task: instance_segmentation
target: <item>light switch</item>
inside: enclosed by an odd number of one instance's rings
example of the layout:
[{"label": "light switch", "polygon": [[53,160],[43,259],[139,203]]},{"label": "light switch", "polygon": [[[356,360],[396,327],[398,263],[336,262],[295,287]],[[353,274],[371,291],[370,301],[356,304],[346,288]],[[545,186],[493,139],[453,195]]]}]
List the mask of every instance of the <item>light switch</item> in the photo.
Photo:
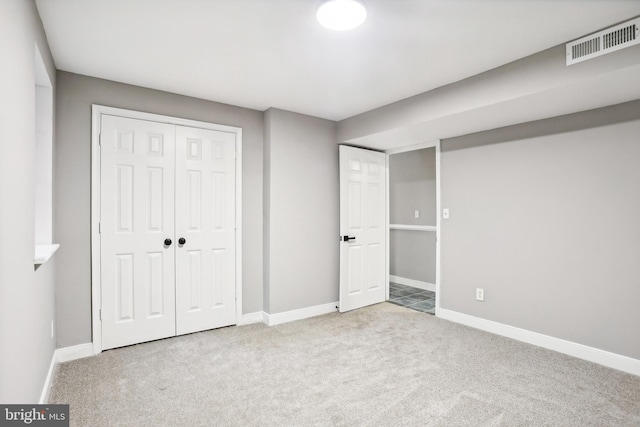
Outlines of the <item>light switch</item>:
[{"label": "light switch", "polygon": [[416,219],[420,217],[420,213],[419,210],[415,210],[415,213],[414,214]]},{"label": "light switch", "polygon": [[449,219],[449,210],[448,208],[444,208],[442,214],[442,218],[445,219]]}]

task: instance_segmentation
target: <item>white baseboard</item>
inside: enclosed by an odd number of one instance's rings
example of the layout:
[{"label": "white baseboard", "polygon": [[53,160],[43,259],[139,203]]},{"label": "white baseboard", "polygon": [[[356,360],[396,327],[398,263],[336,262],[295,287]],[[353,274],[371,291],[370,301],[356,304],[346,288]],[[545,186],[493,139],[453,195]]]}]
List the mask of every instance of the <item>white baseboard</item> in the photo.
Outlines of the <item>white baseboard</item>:
[{"label": "white baseboard", "polygon": [[57,349],[55,352],[55,357],[56,363],[61,363],[74,360],[92,356],[94,355],[92,342],[79,345]]},{"label": "white baseboard", "polygon": [[445,309],[441,308],[435,313],[438,317],[478,329],[517,340],[523,342],[552,350],[578,358],[635,375],[640,376],[640,360],[577,343],[523,329]]},{"label": "white baseboard", "polygon": [[426,282],[392,275],[389,275],[389,281],[395,283],[400,284],[434,292],[436,291],[436,285],[431,283]]},{"label": "white baseboard", "polygon": [[264,313],[263,322],[269,326],[272,326],[297,320],[300,320],[337,311],[338,302],[335,302],[326,304],[310,307],[284,312],[271,314]]},{"label": "white baseboard", "polygon": [[52,355],[49,369],[44,383],[39,402],[39,404],[46,404],[48,400],[56,364],[86,357],[93,356],[93,345],[89,343],[69,347],[56,349]]},{"label": "white baseboard", "polygon": [[264,322],[263,321],[263,312],[261,311],[259,312],[250,313],[246,314],[243,314],[238,325],[245,325]]},{"label": "white baseboard", "polygon": [[56,364],[56,354],[54,350],[51,360],[49,369],[44,383],[39,402],[39,404],[47,404],[51,387],[51,383]]}]

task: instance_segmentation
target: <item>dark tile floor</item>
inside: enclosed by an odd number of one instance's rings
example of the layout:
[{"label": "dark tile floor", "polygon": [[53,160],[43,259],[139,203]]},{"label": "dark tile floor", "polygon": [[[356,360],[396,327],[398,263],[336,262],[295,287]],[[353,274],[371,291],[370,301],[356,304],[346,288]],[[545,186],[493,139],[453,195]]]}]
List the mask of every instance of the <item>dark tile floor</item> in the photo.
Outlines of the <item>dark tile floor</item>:
[{"label": "dark tile floor", "polygon": [[415,310],[431,314],[435,314],[435,292],[433,292],[395,283],[390,283],[389,302]]}]

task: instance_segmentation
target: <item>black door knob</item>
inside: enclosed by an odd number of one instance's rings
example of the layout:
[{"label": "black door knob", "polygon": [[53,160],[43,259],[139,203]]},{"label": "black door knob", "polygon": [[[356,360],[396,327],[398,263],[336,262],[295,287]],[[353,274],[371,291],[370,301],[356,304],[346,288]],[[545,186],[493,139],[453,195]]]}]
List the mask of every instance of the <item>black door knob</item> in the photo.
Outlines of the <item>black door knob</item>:
[{"label": "black door knob", "polygon": [[182,238],[179,238],[178,242],[180,245],[184,245],[186,243],[186,239],[181,237]]},{"label": "black door knob", "polygon": [[168,238],[167,237],[164,241],[164,245],[166,246],[170,246],[172,244],[172,240]]}]

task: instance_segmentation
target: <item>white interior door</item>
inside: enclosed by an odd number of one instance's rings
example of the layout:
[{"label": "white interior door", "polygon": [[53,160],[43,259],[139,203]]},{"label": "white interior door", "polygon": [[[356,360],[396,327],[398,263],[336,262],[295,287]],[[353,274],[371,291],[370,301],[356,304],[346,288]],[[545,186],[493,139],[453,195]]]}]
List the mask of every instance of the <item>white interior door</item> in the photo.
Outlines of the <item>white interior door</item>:
[{"label": "white interior door", "polygon": [[386,233],[385,229],[386,219],[386,154],[347,146],[339,146],[340,188],[340,228],[341,232],[340,253],[340,298],[339,311],[343,312],[385,301],[386,293]]},{"label": "white interior door", "polygon": [[176,126],[176,237],[178,244],[176,248],[176,301],[177,333],[182,334],[236,324],[235,291],[235,133]]},{"label": "white interior door", "polygon": [[174,239],[174,126],[153,122],[103,115],[101,122],[101,167],[100,171],[101,247],[102,348],[107,349],[175,335],[174,244],[165,244],[165,239]]}]

